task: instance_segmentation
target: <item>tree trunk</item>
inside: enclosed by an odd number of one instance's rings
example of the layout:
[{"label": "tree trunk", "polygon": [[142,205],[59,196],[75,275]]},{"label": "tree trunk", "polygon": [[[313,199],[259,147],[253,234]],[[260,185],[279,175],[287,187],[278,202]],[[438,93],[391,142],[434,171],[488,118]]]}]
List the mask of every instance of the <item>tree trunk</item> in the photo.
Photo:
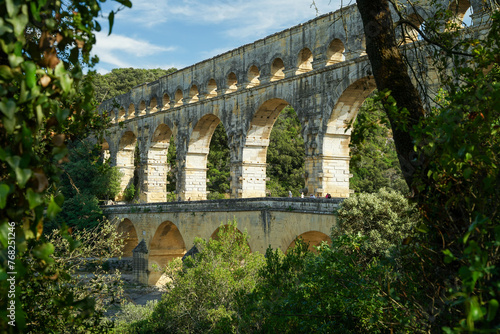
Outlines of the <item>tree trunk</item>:
[{"label": "tree trunk", "polygon": [[389,90],[397,103],[398,111],[405,107],[409,113],[406,117],[399,113],[393,113],[384,106],[392,127],[394,139],[398,157],[405,180],[411,190],[415,191],[412,182],[417,165],[423,163],[417,158],[419,153],[414,151],[414,142],[410,134],[412,127],[418,124],[420,119],[424,117],[425,111],[418,91],[412,83],[401,54],[397,46],[394,27],[387,0],[357,0],[357,5],[363,22],[366,39],[366,49],[372,68],[377,87],[379,91]]}]

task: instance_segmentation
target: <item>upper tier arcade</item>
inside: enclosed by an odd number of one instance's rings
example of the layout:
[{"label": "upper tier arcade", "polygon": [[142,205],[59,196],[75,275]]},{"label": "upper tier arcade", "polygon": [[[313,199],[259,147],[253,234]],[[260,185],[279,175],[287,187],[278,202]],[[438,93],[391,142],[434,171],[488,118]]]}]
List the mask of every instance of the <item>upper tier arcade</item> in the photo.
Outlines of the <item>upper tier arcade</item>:
[{"label": "upper tier arcade", "polygon": [[[305,146],[305,184],[308,192],[323,196],[328,193],[335,197],[349,197],[349,152],[350,130],[347,125],[357,114],[359,107],[375,87],[368,59],[365,55],[365,40],[362,23],[356,6],[349,6],[180,70],[163,77],[156,81],[136,86],[129,92],[102,103],[99,109],[111,116],[112,124],[103,146],[113,163],[123,172],[122,190],[134,179],[134,152],[138,142],[140,155],[140,199],[144,202],[160,202],[166,200],[167,151],[173,134],[177,148],[176,191],[181,199],[206,200],[206,170],[210,141],[216,127],[221,121],[227,133],[231,159],[231,196],[235,198],[264,197],[266,188],[266,154],[272,127],[281,110],[289,104],[294,108],[300,119]],[[442,2],[456,10],[456,20],[462,20],[468,9],[472,7],[472,31],[479,30],[487,20],[482,1],[460,0],[456,2]],[[428,6],[412,7],[410,15],[420,24],[433,14],[433,9]],[[429,87],[437,84],[435,72],[430,67],[426,72]],[[412,31],[400,36],[402,45],[412,42]]]}]

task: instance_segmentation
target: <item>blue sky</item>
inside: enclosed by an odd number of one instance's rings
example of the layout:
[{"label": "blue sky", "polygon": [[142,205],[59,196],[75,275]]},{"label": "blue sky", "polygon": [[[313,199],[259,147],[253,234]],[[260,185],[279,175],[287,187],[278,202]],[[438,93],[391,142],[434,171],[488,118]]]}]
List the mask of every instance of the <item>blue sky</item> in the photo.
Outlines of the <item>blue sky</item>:
[{"label": "blue sky", "polygon": [[[183,68],[277,32],[312,19],[317,16],[339,9],[341,5],[341,0],[314,0],[318,11],[312,6],[313,0],[136,0],[132,0],[133,5],[132,9],[125,8],[116,14],[112,34],[108,37],[108,24],[106,19],[102,20],[103,31],[97,34],[97,43],[92,51],[101,58],[95,69],[103,75],[115,68],[127,67],[140,68]],[[106,16],[110,9],[119,7],[116,2],[106,2],[103,8]],[[349,0],[344,0],[343,5],[346,6],[350,4]]]}]

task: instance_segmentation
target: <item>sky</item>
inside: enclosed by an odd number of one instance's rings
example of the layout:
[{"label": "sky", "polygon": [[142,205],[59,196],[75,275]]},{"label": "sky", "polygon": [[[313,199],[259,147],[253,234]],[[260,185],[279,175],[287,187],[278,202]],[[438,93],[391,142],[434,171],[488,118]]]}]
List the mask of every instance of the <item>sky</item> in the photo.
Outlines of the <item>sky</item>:
[{"label": "sky", "polygon": [[[115,16],[112,34],[108,36],[109,26],[107,18],[103,17],[101,21],[102,31],[96,34],[97,42],[92,52],[101,59],[95,68],[101,74],[109,73],[112,69],[128,67],[149,69],[158,68],[167,69],[173,67],[180,69],[244,45],[312,19],[319,15],[340,9],[341,5],[346,6],[350,4],[349,0],[314,0],[316,6],[312,6],[313,0],[132,0],[132,9],[126,8],[119,11]],[[120,7],[118,3],[106,1],[103,12],[106,16],[111,9],[115,10]]]}]

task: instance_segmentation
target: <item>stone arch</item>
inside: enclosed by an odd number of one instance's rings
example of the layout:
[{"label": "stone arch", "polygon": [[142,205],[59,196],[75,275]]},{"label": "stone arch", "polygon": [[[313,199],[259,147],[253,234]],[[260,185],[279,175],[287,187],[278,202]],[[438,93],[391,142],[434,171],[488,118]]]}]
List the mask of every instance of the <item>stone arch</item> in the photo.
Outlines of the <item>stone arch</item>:
[{"label": "stone arch", "polygon": [[271,77],[270,82],[280,80],[285,78],[285,72],[284,74],[285,66],[283,60],[280,58],[275,58],[271,66]]},{"label": "stone arch", "polygon": [[152,135],[149,148],[147,152],[147,163],[144,171],[143,190],[141,194],[141,199],[147,203],[156,202],[163,202],[167,201],[167,192],[166,188],[167,182],[167,175],[169,171],[169,166],[167,160],[167,155],[172,135],[172,130],[168,125],[161,123],[155,130]]},{"label": "stone arch", "polygon": [[103,138],[101,143],[102,155],[102,159],[105,161],[109,159],[110,157],[110,148],[109,144],[107,140]]},{"label": "stone arch", "polygon": [[138,237],[136,229],[133,223],[129,219],[125,218],[119,224],[117,228],[118,233],[120,234],[122,239],[124,239],[123,257],[132,257],[134,248],[138,245]]},{"label": "stone arch", "polygon": [[170,96],[166,93],[163,94],[162,103],[162,109],[165,110],[170,108]]},{"label": "stone arch", "polygon": [[320,196],[329,193],[334,197],[349,197],[349,148],[351,128],[347,128],[349,123],[354,120],[358,113],[359,109],[368,96],[375,90],[376,86],[375,82],[372,76],[368,76],[357,80],[349,85],[342,93],[340,97],[336,102],[328,121],[322,144],[322,174],[321,184],[317,187],[321,189]]},{"label": "stone arch", "polygon": [[144,100],[141,100],[139,106],[139,116],[146,115],[146,104]]},{"label": "stone arch", "polygon": [[193,84],[190,89],[189,94],[189,103],[193,103],[199,101],[199,93],[198,88],[196,84]]},{"label": "stone arch", "polygon": [[122,106],[121,106],[118,112],[118,121],[124,120],[126,117],[126,112],[124,107]]},{"label": "stone arch", "polygon": [[207,84],[207,94],[206,98],[212,98],[217,96],[217,84],[215,80],[213,78],[209,80]]},{"label": "stone arch", "polygon": [[313,69],[312,65],[313,59],[313,55],[309,48],[304,48],[299,52],[297,62],[297,69],[296,74],[300,74],[308,72],[312,70]]},{"label": "stone arch", "polygon": [[287,253],[291,248],[295,247],[296,242],[299,238],[309,245],[308,249],[312,252],[317,253],[317,249],[313,248],[319,246],[322,242],[326,242],[331,245],[331,239],[329,236],[322,232],[316,231],[309,231],[304,233],[303,233],[293,240],[288,247],[286,251]]},{"label": "stone arch", "polygon": [[126,131],[122,136],[120,140],[118,149],[116,165],[119,169],[122,174],[120,185],[121,192],[118,196],[119,200],[123,199],[123,192],[129,185],[133,184],[135,167],[134,162],[135,149],[137,142],[137,136],[131,131]]},{"label": "stone arch", "polygon": [[327,52],[327,61],[326,65],[332,65],[341,62],[345,60],[345,58],[344,54],[345,48],[344,44],[340,39],[336,38],[331,41],[328,47]]},{"label": "stone arch", "polygon": [[229,93],[231,93],[237,91],[237,77],[235,73],[234,72],[230,72],[227,77],[227,87],[226,94]]},{"label": "stone arch", "polygon": [[184,200],[205,200],[207,194],[206,185],[207,181],[206,177],[207,169],[207,159],[209,151],[211,139],[216,128],[220,121],[220,120],[215,114],[206,114],[196,124],[191,134],[186,155],[186,160],[182,187]]},{"label": "stone arch", "polygon": [[[218,235],[221,228],[226,229],[230,227],[231,227],[235,228],[237,235],[242,238],[243,237],[243,233],[236,227],[226,224],[221,226],[220,226],[211,234],[210,239],[217,240],[219,240],[219,236]],[[252,251],[252,250],[248,241],[246,243],[251,253]]]},{"label": "stone arch", "polygon": [[158,103],[156,97],[154,97],[156,96],[152,97],[150,101],[149,106],[150,113],[153,113],[157,111],[158,109]]},{"label": "stone arch", "polygon": [[247,76],[248,84],[246,88],[251,88],[259,85],[260,83],[260,78],[259,80],[260,74],[260,72],[257,66],[253,65],[251,65],[247,73]]},{"label": "stone arch", "polygon": [[129,103],[131,104],[129,105],[126,117],[127,118],[129,119],[135,117],[135,107],[133,103]]},{"label": "stone arch", "polygon": [[[265,101],[259,108],[254,115],[252,119],[246,136],[245,145],[243,149],[241,170],[237,173],[241,175],[241,182],[239,192],[236,196],[244,198],[255,197],[265,197],[266,183],[266,161],[267,149],[269,145],[269,140],[272,128],[276,120],[280,113],[289,103],[283,99],[276,98]],[[236,187],[232,186],[233,190]]]},{"label": "stone arch", "polygon": [[[418,31],[411,26],[406,24],[402,24],[399,29],[398,36],[400,33],[400,39],[403,44],[410,43],[419,40],[420,38]],[[423,25],[424,19],[417,13],[415,12],[408,15],[405,20],[407,20],[419,28]]]},{"label": "stone arch", "polygon": [[180,88],[176,90],[175,95],[175,102],[174,107],[178,107],[182,105],[183,105],[183,93],[181,89]]},{"label": "stone arch", "polygon": [[452,12],[454,15],[454,21],[460,26],[462,26],[464,19],[466,13],[471,6],[471,4],[469,0],[451,0],[449,3],[449,8]]},{"label": "stone arch", "polygon": [[153,263],[162,268],[170,261],[176,258],[181,257],[186,253],[186,249],[184,240],[177,226],[170,221],[164,221],[157,229],[150,243],[149,252],[149,258],[148,260],[150,273],[148,280],[148,284],[153,285],[155,284],[161,276],[161,272],[153,270]]}]

